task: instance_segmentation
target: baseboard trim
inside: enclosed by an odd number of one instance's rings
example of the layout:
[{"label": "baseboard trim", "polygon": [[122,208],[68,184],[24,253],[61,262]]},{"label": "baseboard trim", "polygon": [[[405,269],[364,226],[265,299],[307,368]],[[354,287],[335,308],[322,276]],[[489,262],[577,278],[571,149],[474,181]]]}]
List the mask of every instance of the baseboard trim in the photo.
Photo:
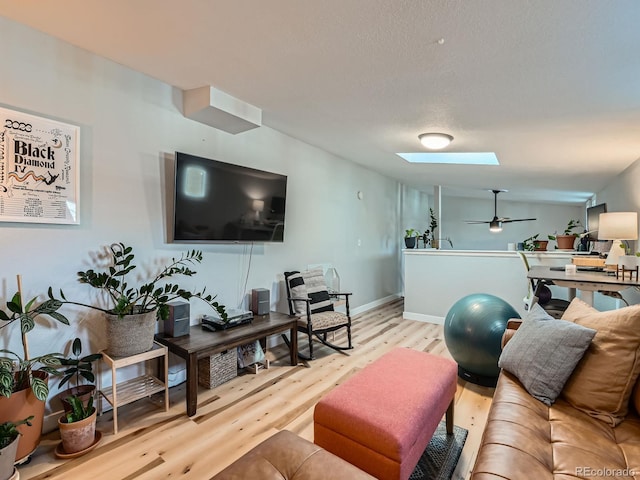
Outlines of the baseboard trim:
[{"label": "baseboard trim", "polygon": [[355,315],[363,313],[385,304],[396,300],[402,297],[400,294],[393,294],[388,296],[387,296],[366,304],[360,306],[355,308],[351,309],[351,315]]},{"label": "baseboard trim", "polygon": [[437,316],[408,312],[404,311],[403,314],[403,318],[413,320],[440,325],[444,325],[445,318]]}]

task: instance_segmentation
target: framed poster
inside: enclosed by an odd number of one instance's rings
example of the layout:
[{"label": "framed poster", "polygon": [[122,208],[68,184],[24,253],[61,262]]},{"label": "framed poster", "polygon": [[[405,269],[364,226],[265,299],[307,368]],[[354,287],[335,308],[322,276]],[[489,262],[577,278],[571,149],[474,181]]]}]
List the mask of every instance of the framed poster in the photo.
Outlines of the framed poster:
[{"label": "framed poster", "polygon": [[79,127],[45,118],[27,114],[17,111],[0,108],[0,221],[63,224],[79,224]]}]

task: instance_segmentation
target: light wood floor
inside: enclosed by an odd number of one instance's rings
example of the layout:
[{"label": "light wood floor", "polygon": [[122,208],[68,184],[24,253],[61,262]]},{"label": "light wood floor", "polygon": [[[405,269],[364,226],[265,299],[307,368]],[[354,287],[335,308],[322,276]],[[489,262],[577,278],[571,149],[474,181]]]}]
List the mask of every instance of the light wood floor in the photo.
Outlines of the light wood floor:
[{"label": "light wood floor", "polygon": [[[244,374],[210,391],[200,387],[198,413],[192,418],[186,417],[184,386],[177,386],[170,390],[170,411],[158,408],[161,397],[141,401],[119,408],[119,434],[113,436],[110,413],[98,418],[98,429],[104,434],[100,446],[84,456],[70,460],[59,460],[53,453],[60,439],[57,431],[45,436],[29,464],[20,467],[21,479],[83,479],[100,480],[129,479],[154,480],[162,478],[208,479],[260,442],[282,429],[292,430],[308,440],[313,440],[313,408],[319,398],[351,375],[396,346],[402,346],[450,357],[444,342],[442,326],[402,319],[403,302],[398,300],[355,317],[352,326],[354,347],[347,357],[317,343],[317,359],[305,365],[289,366],[286,348],[278,346],[267,353],[274,360],[270,369],[254,374]],[[469,434],[453,479],[467,479],[473,466],[494,389],[471,384],[459,379],[455,410],[455,424],[468,429]],[[336,342],[342,338],[336,334]]]}]

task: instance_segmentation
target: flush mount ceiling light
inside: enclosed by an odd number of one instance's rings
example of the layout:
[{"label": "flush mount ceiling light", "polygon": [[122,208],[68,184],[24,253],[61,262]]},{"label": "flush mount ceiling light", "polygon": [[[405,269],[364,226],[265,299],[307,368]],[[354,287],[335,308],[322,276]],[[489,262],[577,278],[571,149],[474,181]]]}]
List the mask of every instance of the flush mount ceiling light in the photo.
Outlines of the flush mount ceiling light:
[{"label": "flush mount ceiling light", "polygon": [[449,145],[453,138],[451,135],[442,133],[423,133],[418,136],[421,143],[427,148],[433,150],[439,150],[444,148]]}]

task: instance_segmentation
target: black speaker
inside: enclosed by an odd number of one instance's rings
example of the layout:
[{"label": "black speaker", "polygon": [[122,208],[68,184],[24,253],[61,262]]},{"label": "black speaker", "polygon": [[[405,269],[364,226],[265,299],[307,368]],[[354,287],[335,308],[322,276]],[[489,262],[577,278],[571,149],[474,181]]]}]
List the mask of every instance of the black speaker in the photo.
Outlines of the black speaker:
[{"label": "black speaker", "polygon": [[252,289],[252,298],[251,309],[254,315],[265,315],[269,313],[270,309],[270,290],[262,288]]},{"label": "black speaker", "polygon": [[172,337],[176,337],[190,334],[189,333],[190,323],[190,305],[188,302],[180,301],[172,301],[167,304],[169,308],[169,317],[164,323],[165,335]]}]

